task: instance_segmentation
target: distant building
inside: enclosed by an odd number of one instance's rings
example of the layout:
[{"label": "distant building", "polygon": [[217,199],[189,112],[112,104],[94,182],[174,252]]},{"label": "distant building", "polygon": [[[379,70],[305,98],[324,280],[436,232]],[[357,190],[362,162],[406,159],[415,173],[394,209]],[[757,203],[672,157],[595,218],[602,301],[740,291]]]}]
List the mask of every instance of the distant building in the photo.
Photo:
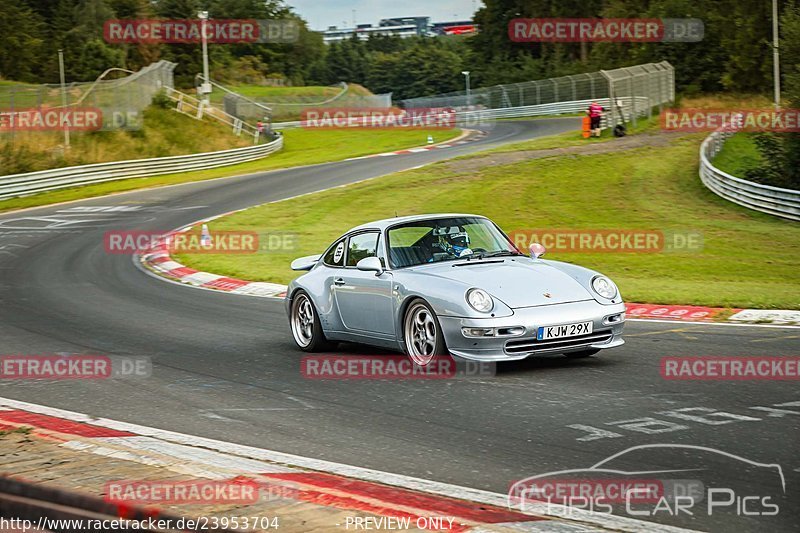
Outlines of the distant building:
[{"label": "distant building", "polygon": [[340,28],[333,26],[322,32],[324,42],[328,44],[349,39],[355,34],[362,40],[366,40],[372,34],[397,36],[404,38],[415,36],[435,36],[474,33],[476,28],[472,21],[444,22],[430,24],[430,17],[394,17],[396,18],[381,19],[376,27],[369,24],[360,24],[353,28]]}]

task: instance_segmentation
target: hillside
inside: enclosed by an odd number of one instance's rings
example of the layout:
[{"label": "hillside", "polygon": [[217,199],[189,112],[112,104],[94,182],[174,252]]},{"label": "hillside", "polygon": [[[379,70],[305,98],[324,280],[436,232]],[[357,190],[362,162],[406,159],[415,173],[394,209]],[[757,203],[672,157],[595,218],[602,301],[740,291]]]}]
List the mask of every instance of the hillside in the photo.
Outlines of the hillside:
[{"label": "hillside", "polygon": [[224,126],[216,122],[205,120],[199,121],[166,108],[152,106],[145,110],[142,130],[133,131],[71,132],[71,148],[66,152],[63,147],[63,132],[17,132],[12,136],[7,133],[0,135],[0,175],[21,173],[61,167],[120,160],[160,157],[221,150],[251,145],[252,137],[236,137]]}]

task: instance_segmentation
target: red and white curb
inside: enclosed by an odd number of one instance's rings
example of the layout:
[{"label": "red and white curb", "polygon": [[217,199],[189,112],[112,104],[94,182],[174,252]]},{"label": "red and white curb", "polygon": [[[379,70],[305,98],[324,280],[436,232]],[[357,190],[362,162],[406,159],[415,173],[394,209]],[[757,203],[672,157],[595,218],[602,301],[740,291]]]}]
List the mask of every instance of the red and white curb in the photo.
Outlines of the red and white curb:
[{"label": "red and white curb", "polygon": [[473,142],[484,138],[488,133],[480,131],[462,139],[463,135],[451,141],[414,148],[381,153],[362,156],[346,159],[346,161],[350,161],[380,157],[384,157],[414,153],[419,153],[439,149],[448,148]]},{"label": "red and white curb", "polygon": [[165,235],[149,248],[137,255],[139,263],[149,271],[161,277],[195,287],[237,294],[262,297],[283,298],[286,293],[287,286],[279,284],[264,282],[254,282],[196,270],[174,261],[169,252],[169,242],[172,235],[187,232],[195,227],[243,210],[237,210],[210,217],[179,228]]},{"label": "red and white curb", "polygon": [[677,533],[689,530],[642,521],[626,517],[531,502],[523,512],[508,508],[506,494],[497,493],[247,446],[112,420],[0,397],[0,429],[33,428],[33,434],[54,440],[66,449],[116,458],[165,468],[178,473],[212,479],[227,479],[239,476],[247,476],[264,483],[284,497],[340,509],[365,512],[382,516],[410,518],[444,516],[455,518],[449,532],[470,532],[511,531],[585,533],[609,530],[635,532]]}]

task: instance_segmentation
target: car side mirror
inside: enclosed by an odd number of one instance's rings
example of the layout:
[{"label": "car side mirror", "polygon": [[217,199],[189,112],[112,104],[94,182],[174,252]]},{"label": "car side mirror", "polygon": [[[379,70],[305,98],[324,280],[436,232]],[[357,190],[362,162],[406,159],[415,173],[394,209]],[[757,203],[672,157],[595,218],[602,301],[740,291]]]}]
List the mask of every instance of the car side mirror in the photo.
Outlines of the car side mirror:
[{"label": "car side mirror", "polygon": [[383,266],[379,258],[375,256],[372,256],[361,259],[356,266],[358,270],[363,271],[371,271],[377,273],[374,275],[378,276],[384,272]]},{"label": "car side mirror", "polygon": [[538,243],[531,243],[529,247],[530,253],[531,258],[537,259],[545,254],[546,250],[542,244]]}]

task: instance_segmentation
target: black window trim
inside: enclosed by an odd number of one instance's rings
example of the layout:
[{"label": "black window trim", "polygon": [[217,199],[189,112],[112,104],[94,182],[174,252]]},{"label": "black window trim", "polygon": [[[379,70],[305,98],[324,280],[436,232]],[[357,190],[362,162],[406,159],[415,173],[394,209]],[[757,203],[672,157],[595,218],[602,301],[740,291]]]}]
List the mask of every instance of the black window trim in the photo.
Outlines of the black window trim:
[{"label": "black window trim", "polygon": [[[334,241],[325,251],[322,256],[322,261],[324,265],[330,268],[344,268],[346,263],[346,259],[347,243],[349,236],[345,235]],[[325,261],[325,258],[332,249],[340,243],[340,242],[344,242],[344,249],[342,257],[342,265],[336,265],[330,264]]]},{"label": "black window trim", "polygon": [[[346,235],[347,242],[345,246],[345,251],[344,266],[339,268],[352,269],[357,269],[356,265],[348,265],[349,253],[350,253],[349,242],[352,237],[368,233],[378,233],[378,239],[376,245],[376,257],[381,258],[381,249],[382,239],[381,230],[377,228],[367,228],[361,230],[355,231]],[[381,261],[385,264],[385,259]]]}]

